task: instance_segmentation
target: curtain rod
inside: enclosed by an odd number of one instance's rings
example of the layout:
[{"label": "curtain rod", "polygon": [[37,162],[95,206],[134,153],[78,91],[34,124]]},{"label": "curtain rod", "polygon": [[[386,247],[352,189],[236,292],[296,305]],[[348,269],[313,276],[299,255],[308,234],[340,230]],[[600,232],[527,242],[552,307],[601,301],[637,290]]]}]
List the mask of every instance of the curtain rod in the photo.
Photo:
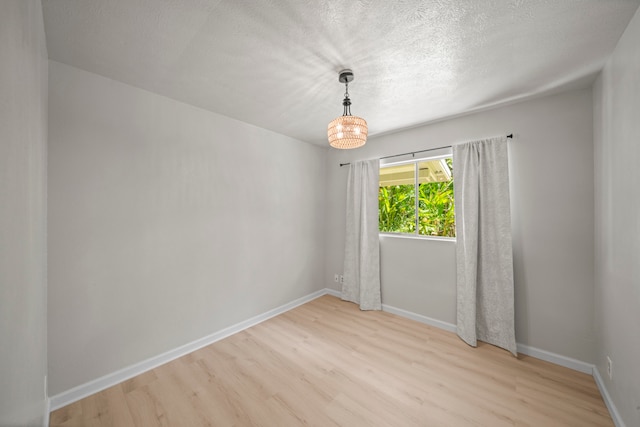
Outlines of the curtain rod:
[{"label": "curtain rod", "polygon": [[[420,153],[432,151],[439,150],[452,147],[452,145],[448,145],[448,146],[439,147],[435,148],[422,150],[418,151],[399,154],[386,156],[378,158],[381,159],[379,160],[408,155],[414,155],[418,153]],[[347,163],[340,163],[340,167],[352,164],[349,162]],[[509,134],[505,137],[508,138],[513,138],[513,134]]]}]

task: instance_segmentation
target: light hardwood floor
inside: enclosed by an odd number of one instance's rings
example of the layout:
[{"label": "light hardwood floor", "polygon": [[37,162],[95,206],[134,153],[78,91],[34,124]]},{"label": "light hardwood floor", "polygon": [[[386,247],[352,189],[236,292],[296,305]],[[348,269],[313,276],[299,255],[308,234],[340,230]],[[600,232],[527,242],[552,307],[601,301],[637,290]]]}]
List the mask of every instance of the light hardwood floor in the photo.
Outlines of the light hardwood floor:
[{"label": "light hardwood floor", "polygon": [[522,355],[517,359],[504,350],[482,343],[474,350],[453,334],[384,312],[362,312],[354,305],[330,296],[324,296],[306,304],[167,364],[53,412],[50,419],[50,426],[395,426],[614,426],[610,416],[591,376]]}]

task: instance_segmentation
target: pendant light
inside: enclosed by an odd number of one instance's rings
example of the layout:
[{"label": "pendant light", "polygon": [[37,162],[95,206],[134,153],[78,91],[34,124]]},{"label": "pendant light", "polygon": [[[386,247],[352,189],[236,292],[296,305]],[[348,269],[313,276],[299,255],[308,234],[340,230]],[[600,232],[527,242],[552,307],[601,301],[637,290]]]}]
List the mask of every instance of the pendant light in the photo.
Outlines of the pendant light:
[{"label": "pendant light", "polygon": [[352,116],[350,110],[351,101],[349,97],[348,88],[349,82],[353,81],[354,77],[352,70],[345,69],[339,72],[339,81],[345,84],[345,97],[343,101],[344,110],[343,115],[330,122],[328,126],[328,137],[329,143],[332,147],[340,149],[349,149],[361,147],[366,143],[368,132],[367,122],[362,118],[356,116]]}]

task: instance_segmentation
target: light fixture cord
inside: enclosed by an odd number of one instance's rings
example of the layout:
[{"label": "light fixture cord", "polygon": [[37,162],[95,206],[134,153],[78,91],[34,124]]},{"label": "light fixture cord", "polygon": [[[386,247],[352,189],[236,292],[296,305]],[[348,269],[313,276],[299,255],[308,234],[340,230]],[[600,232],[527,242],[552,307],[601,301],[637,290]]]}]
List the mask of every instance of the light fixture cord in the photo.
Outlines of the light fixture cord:
[{"label": "light fixture cord", "polygon": [[343,112],[343,116],[349,116],[351,115],[350,108],[351,103],[348,92],[348,82],[345,82],[345,93],[344,95],[345,97],[343,101],[344,110]]}]

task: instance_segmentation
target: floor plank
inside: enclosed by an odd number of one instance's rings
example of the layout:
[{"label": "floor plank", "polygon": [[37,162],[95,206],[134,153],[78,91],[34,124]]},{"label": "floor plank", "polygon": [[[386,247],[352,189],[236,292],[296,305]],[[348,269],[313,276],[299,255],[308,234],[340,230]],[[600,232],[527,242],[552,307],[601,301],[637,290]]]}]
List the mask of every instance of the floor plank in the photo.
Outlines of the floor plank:
[{"label": "floor plank", "polygon": [[613,422],[591,376],[527,356],[514,357],[504,350],[482,343],[475,349],[466,345],[454,334],[384,312],[362,312],[354,305],[326,295],[258,325],[51,413],[50,426],[301,426],[613,426]]}]

